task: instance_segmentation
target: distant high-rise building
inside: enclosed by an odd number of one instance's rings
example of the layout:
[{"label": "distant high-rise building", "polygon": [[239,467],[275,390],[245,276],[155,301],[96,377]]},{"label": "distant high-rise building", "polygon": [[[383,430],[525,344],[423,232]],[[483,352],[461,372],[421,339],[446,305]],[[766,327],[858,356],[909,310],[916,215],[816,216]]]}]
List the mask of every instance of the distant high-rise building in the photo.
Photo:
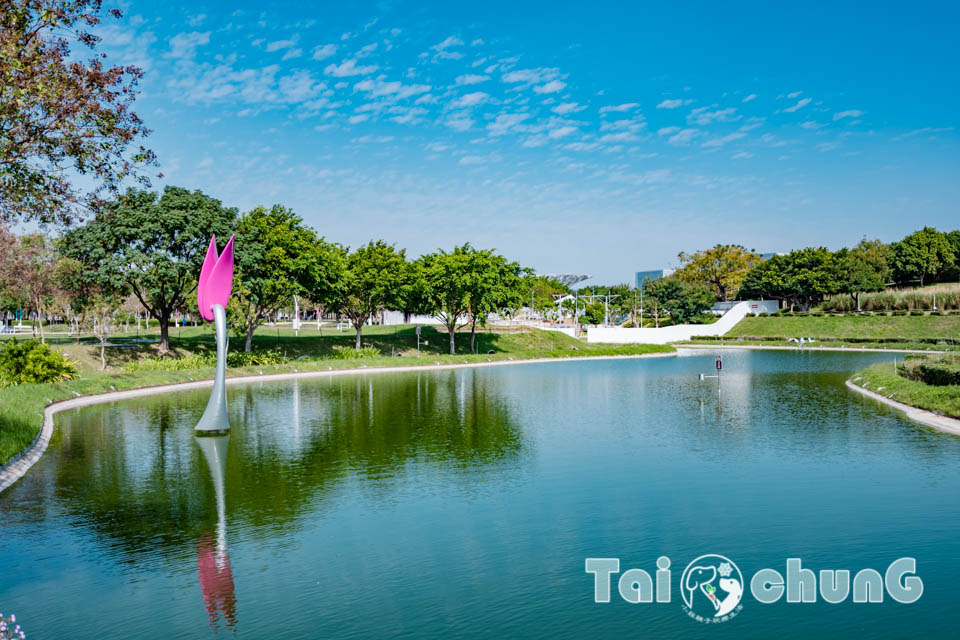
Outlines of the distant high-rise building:
[{"label": "distant high-rise building", "polygon": [[674,273],[674,269],[664,268],[666,269],[660,269],[636,272],[635,285],[636,288],[643,288],[643,283],[647,280],[657,280],[668,276]]}]

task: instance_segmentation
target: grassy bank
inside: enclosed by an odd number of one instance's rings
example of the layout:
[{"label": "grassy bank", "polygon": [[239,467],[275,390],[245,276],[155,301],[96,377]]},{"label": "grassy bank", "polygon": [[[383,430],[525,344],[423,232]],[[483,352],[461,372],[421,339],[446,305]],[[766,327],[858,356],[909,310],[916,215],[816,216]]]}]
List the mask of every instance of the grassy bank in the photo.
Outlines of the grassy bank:
[{"label": "grassy bank", "polygon": [[735,344],[781,346],[791,346],[787,338],[814,338],[817,346],[832,347],[908,349],[923,350],[960,350],[960,315],[889,316],[883,315],[859,315],[855,316],[766,316],[745,318],[719,339],[694,339],[694,343],[715,344]]},{"label": "grassy bank", "polygon": [[[384,355],[354,360],[334,358],[337,348],[352,347],[356,335],[352,332],[323,329],[322,336],[313,325],[312,333],[305,329],[298,338],[290,329],[263,329],[257,336],[255,347],[276,349],[286,354],[285,362],[269,365],[228,368],[228,377],[233,377],[304,371],[352,369],[362,367],[409,366],[549,358],[620,355],[672,352],[672,347],[657,345],[616,345],[588,344],[560,333],[535,330],[505,333],[489,332],[478,336],[480,354],[461,353],[449,356],[447,335],[427,326],[422,331],[421,357],[417,357],[417,338],[413,326],[365,328],[363,344],[378,348]],[[132,343],[133,348],[118,348],[111,352],[109,370],[100,372],[96,346],[71,344],[55,345],[80,362],[80,377],[63,383],[22,385],[0,389],[0,465],[30,445],[39,430],[44,406],[55,401],[82,395],[204,379],[212,377],[212,368],[159,371],[126,371],[123,364],[154,356],[156,345]],[[185,329],[171,343],[181,356],[213,350],[213,336],[204,329]],[[469,349],[469,334],[463,333],[457,336],[458,348]],[[231,349],[242,349],[242,341],[231,340]],[[115,342],[124,344],[119,337]]]},{"label": "grassy bank", "polygon": [[890,364],[877,364],[859,372],[850,379],[854,384],[904,404],[944,414],[951,417],[960,418],[960,386],[934,386],[908,379],[894,373],[893,368]]}]

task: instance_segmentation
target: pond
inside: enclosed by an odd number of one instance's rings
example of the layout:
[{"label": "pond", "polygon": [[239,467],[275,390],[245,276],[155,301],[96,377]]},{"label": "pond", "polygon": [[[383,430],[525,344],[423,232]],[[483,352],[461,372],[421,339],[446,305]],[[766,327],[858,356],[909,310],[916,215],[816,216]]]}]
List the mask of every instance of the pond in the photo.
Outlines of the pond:
[{"label": "pond", "polygon": [[[388,374],[365,374],[229,387],[231,435],[197,440],[191,430],[205,408],[208,391],[181,392],[64,412],[49,450],[28,475],[0,496],[0,612],[15,613],[31,638],[268,637],[272,638],[745,637],[804,638],[818,634],[890,637],[953,635],[956,577],[960,572],[960,438],[927,429],[843,387],[850,372],[891,355],[746,351],[725,351],[721,384],[697,374],[713,372],[714,352],[692,351],[670,358],[570,362]],[[759,603],[746,593],[736,618],[704,627],[683,611],[680,582],[686,563],[707,552],[733,559],[746,578],[768,566],[784,574],[787,557],[813,569],[884,569],[897,558],[914,557],[925,589],[920,601],[902,605],[888,596],[881,604]],[[637,566],[653,576],[661,555],[672,560],[672,602],[631,604],[618,595],[615,575],[611,603],[594,603],[594,578],[585,571],[585,558],[621,558],[621,571]]]}]

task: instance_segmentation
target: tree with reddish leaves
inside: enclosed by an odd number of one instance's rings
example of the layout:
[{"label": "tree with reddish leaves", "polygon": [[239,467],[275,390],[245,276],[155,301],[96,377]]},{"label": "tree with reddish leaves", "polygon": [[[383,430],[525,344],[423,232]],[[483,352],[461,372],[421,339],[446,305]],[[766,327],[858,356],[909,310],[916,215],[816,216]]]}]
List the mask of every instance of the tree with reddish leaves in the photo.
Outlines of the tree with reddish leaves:
[{"label": "tree with reddish leaves", "polygon": [[[117,193],[127,179],[150,184],[144,169],[157,163],[153,153],[138,142],[150,133],[132,108],[143,72],[136,66],[111,66],[105,63],[106,54],[95,52],[100,38],[93,32],[103,13],[102,0],[0,0],[0,221],[68,224],[100,204],[103,198]],[[95,184],[91,190],[83,190],[74,185],[74,179],[81,176]],[[71,47],[89,50],[90,57],[84,61]],[[115,18],[122,17],[118,9],[105,12]]]}]

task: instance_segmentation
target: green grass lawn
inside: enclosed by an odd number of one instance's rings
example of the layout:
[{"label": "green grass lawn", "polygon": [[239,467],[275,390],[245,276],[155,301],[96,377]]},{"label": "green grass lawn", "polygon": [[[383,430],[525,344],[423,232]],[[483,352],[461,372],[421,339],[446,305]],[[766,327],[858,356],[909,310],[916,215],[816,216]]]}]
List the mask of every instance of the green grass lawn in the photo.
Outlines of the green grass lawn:
[{"label": "green grass lawn", "polygon": [[935,411],[960,419],[960,385],[938,386],[928,385],[922,382],[911,380],[895,374],[890,364],[877,364],[859,372],[850,379],[857,385],[899,402],[924,409]]},{"label": "green grass lawn", "polygon": [[[352,348],[356,339],[353,331],[325,327],[319,332],[314,325],[301,331],[298,338],[290,328],[261,328],[255,336],[254,349],[276,349],[286,354],[287,360],[281,364],[232,368],[227,371],[228,377],[304,371],[366,367],[408,366],[548,358],[564,358],[586,356],[629,355],[673,352],[673,347],[658,345],[617,345],[589,344],[560,333],[528,329],[520,331],[478,333],[478,354],[469,354],[469,333],[457,333],[457,355],[449,355],[448,335],[428,326],[422,329],[421,357],[417,358],[417,339],[414,326],[364,327],[363,344],[377,347],[384,355],[356,360],[343,360],[332,357],[336,348]],[[100,372],[98,349],[92,342],[79,345],[67,341],[55,345],[78,363],[79,377],[62,383],[21,385],[0,389],[0,465],[28,446],[39,431],[44,406],[54,401],[89,394],[210,378],[213,374],[213,367],[195,370],[127,372],[123,368],[124,363],[156,355],[156,344],[139,344],[133,349],[109,349],[109,370]],[[215,350],[213,333],[204,327],[171,331],[171,346],[180,356]],[[119,333],[110,342],[122,343],[136,338]],[[230,350],[242,350],[243,339],[232,338]]]},{"label": "green grass lawn", "polygon": [[845,316],[767,317],[748,317],[743,320],[723,337],[758,337],[769,338],[810,337],[821,339],[856,339],[880,342],[889,339],[915,340],[922,339],[942,339],[960,341],[960,315],[936,316],[919,316],[843,315]]}]

